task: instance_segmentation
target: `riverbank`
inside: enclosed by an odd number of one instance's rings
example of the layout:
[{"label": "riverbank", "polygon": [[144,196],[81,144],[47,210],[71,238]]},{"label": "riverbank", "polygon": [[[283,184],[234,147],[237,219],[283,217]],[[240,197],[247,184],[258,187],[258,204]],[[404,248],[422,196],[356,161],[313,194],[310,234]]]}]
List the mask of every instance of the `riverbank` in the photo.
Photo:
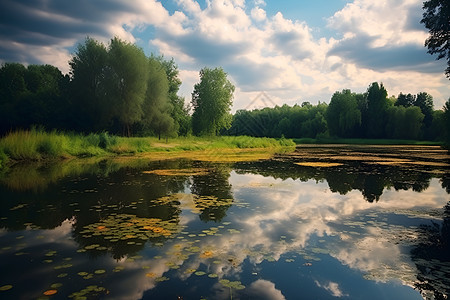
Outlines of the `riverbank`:
[{"label": "riverbank", "polygon": [[296,138],[292,139],[297,145],[306,144],[337,144],[360,145],[415,145],[438,146],[443,146],[444,144],[443,142],[429,141],[409,140],[391,139],[354,139],[332,138],[320,138],[316,139],[310,138]]},{"label": "riverbank", "polygon": [[95,157],[138,156],[147,156],[163,157],[168,156],[179,157],[181,153],[189,152],[189,156],[199,156],[206,155],[210,156],[235,155],[237,150],[249,149],[253,151],[239,151],[242,152],[252,152],[256,149],[274,149],[286,147],[294,147],[295,143],[290,139],[257,138],[245,136],[199,137],[180,137],[166,140],[159,140],[155,137],[123,137],[113,136],[106,133],[84,135],[78,134],[69,134],[55,131],[47,132],[40,130],[31,130],[29,131],[15,131],[0,139],[0,168],[8,163],[22,161],[35,161],[61,159]]}]

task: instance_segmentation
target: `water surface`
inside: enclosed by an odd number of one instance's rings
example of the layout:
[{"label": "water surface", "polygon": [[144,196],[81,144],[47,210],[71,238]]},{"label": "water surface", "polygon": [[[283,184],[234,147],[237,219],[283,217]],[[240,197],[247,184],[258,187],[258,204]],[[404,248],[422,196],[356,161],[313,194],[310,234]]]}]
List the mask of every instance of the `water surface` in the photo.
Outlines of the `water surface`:
[{"label": "water surface", "polygon": [[407,147],[310,146],[298,148],[296,152],[253,162],[218,163],[181,159],[155,161],[140,159],[131,159],[18,165],[3,171],[0,181],[0,299],[178,299],[331,299],[335,298],[360,299],[422,299],[448,295],[450,283],[449,233],[450,223],[450,186],[448,153],[436,147]]}]

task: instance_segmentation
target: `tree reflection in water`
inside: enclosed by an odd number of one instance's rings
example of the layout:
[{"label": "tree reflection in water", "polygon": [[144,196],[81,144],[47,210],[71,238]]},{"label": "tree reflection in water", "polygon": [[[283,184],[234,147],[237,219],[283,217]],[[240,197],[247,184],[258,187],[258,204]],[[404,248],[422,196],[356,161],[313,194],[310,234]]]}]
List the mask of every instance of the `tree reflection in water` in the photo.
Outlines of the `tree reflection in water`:
[{"label": "tree reflection in water", "polygon": [[[420,229],[422,236],[421,242],[411,252],[412,258],[416,265],[419,272],[417,279],[420,281],[416,284],[416,288],[427,298],[442,299],[446,299],[450,293],[450,201],[444,208],[444,213],[442,225],[434,221],[431,225],[422,225]],[[432,291],[433,295],[429,295],[429,291]]]}]

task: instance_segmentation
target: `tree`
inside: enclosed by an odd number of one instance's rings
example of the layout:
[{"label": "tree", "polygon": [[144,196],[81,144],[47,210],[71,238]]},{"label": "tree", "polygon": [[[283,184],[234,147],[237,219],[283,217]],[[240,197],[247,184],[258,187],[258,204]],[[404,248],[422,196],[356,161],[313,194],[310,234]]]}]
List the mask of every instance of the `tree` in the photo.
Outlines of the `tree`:
[{"label": "tree", "polygon": [[22,64],[16,63],[4,63],[0,70],[0,134],[3,134],[12,129],[17,127],[20,123],[18,111],[21,99],[28,93],[25,81],[25,74],[27,70]]},{"label": "tree", "polygon": [[150,57],[148,61],[148,77],[147,88],[143,108],[143,116],[142,120],[145,129],[152,131],[160,138],[162,134],[167,137],[170,135],[175,135],[176,131],[174,121],[170,114],[172,110],[172,106],[169,100],[169,82],[163,65],[157,59]]},{"label": "tree", "polygon": [[50,65],[29,65],[27,68],[20,64],[12,63],[7,63],[2,66],[0,70],[0,133],[4,133],[9,130],[19,128],[27,129],[34,125],[41,125],[48,128],[64,128],[66,116],[65,112],[68,106],[65,95],[68,81],[68,77],[63,76],[59,69]]},{"label": "tree", "polygon": [[65,93],[63,93],[63,86],[66,86],[68,78],[62,75],[61,71],[56,67],[49,65],[29,65],[25,74],[25,82],[28,92],[26,96],[22,99],[20,112],[22,115],[23,125],[28,128],[33,125],[42,125],[46,127],[55,129],[64,127],[65,117],[68,104],[66,101]]},{"label": "tree", "polygon": [[165,60],[163,55],[156,58],[161,64],[165,70],[169,85],[168,94],[170,102],[172,106],[171,112],[170,114],[174,121],[175,130],[181,135],[187,135],[190,131],[190,123],[189,108],[185,104],[185,99],[177,94],[182,83],[179,77],[179,72],[178,67],[175,62],[173,58],[169,60]]},{"label": "tree", "polygon": [[444,106],[444,121],[445,127],[444,127],[446,138],[446,142],[447,146],[450,146],[450,97],[446,102]]},{"label": "tree", "polygon": [[387,92],[382,83],[379,85],[376,81],[369,86],[367,93],[367,137],[374,138],[380,138],[384,137],[385,132],[386,112],[389,106],[389,102],[387,99]]},{"label": "tree", "polygon": [[433,97],[429,94],[425,92],[421,92],[415,97],[414,106],[416,106],[420,108],[425,117],[424,120],[424,124],[427,128],[431,126],[433,115],[433,106],[434,108],[433,101]]},{"label": "tree", "polygon": [[329,130],[331,135],[335,135],[341,137],[353,137],[355,133],[361,124],[361,113],[359,109],[355,94],[352,94],[350,90],[344,90],[341,92],[337,92],[333,95],[328,108],[326,116]]},{"label": "tree", "polygon": [[86,132],[105,130],[105,127],[111,122],[112,112],[112,104],[106,94],[107,90],[106,73],[108,69],[108,52],[105,46],[97,41],[88,37],[83,44],[78,45],[77,50],[69,62],[70,68],[70,93],[73,99],[74,115],[76,129]]},{"label": "tree", "polygon": [[408,94],[407,95],[400,93],[398,97],[397,96],[397,100],[394,105],[397,106],[402,106],[406,107],[413,106],[416,100],[416,98],[414,95]]},{"label": "tree", "polygon": [[450,79],[450,2],[447,0],[428,0],[424,2],[423,7],[424,13],[421,21],[429,31],[430,35],[425,42],[425,46],[428,47],[428,53],[432,55],[438,54],[437,60],[447,57],[447,67],[445,71],[446,76]]},{"label": "tree", "polygon": [[145,99],[145,94],[147,89],[148,71],[148,60],[142,49],[133,44],[123,41],[116,37],[111,40],[108,53],[108,64],[110,69],[106,76],[108,79],[108,98],[112,99],[114,108],[114,115],[122,126],[122,133],[127,136],[131,136],[131,126],[141,120],[143,113],[142,107]]},{"label": "tree", "polygon": [[235,88],[231,82],[227,79],[227,75],[222,68],[217,68],[213,69],[207,68],[203,68],[200,72],[200,82],[195,84],[193,93],[192,94],[192,104],[194,111],[192,118],[193,132],[197,135],[216,135],[223,129],[230,129],[232,119],[230,113],[232,103],[233,95]]}]

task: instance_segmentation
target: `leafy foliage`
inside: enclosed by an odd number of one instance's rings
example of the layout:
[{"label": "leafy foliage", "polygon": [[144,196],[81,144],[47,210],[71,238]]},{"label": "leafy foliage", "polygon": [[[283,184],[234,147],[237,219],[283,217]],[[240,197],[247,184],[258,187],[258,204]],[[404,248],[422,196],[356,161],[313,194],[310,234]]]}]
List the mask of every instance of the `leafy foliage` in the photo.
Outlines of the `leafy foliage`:
[{"label": "leafy foliage", "polygon": [[425,42],[425,46],[428,47],[428,53],[432,54],[438,54],[437,59],[446,58],[448,66],[445,71],[446,76],[450,79],[450,4],[448,0],[428,0],[423,3],[423,11],[424,9],[423,17],[421,21],[429,31],[430,35]]},{"label": "leafy foliage", "polygon": [[352,94],[350,90],[344,90],[341,92],[336,92],[333,96],[327,110],[327,121],[329,125],[330,130],[330,134],[342,137],[354,136],[361,124],[361,112],[358,108],[358,104],[356,100],[356,94]]},{"label": "leafy foliage", "polygon": [[208,135],[213,136],[218,134],[223,129],[230,129],[232,118],[230,114],[233,96],[235,88],[231,82],[227,79],[227,75],[222,68],[217,68],[213,69],[207,68],[203,68],[200,72],[200,83],[197,83],[194,87],[194,91],[192,94],[192,104],[194,111],[192,118],[194,135]]}]

